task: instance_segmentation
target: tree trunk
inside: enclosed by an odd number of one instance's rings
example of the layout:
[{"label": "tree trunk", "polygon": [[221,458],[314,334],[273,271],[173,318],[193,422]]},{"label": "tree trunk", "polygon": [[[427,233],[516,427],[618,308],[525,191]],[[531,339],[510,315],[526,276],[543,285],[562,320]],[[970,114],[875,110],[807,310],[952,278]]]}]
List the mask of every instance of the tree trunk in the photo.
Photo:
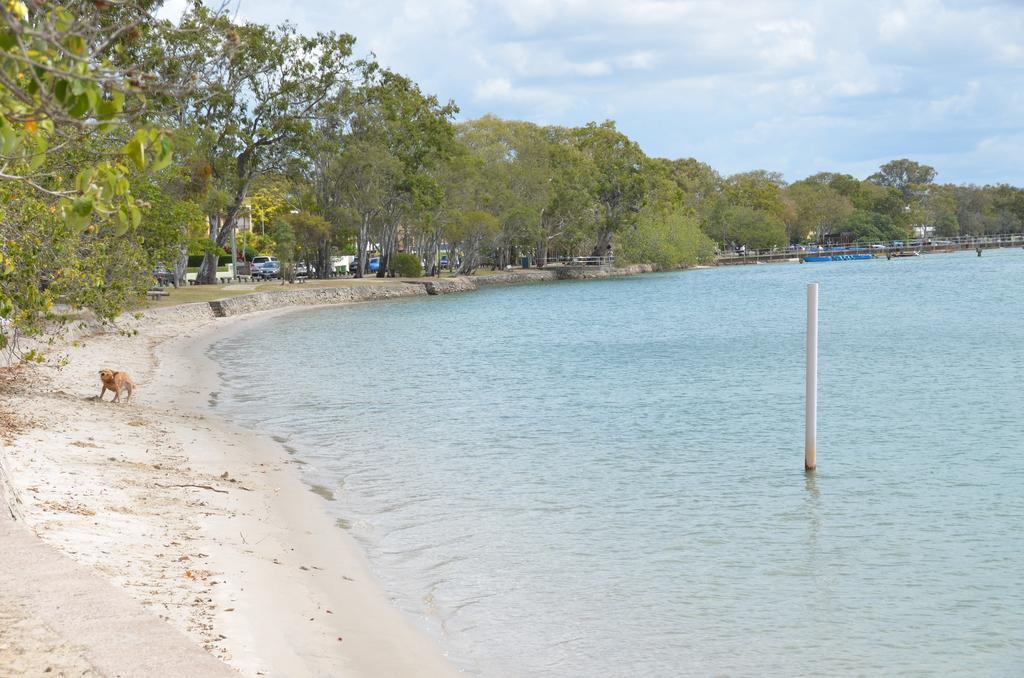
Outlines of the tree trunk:
[{"label": "tree trunk", "polygon": [[187,286],[187,276],[188,254],[187,245],[183,244],[179,246],[179,254],[175,261],[174,268],[174,281],[175,287]]},{"label": "tree trunk", "polygon": [[399,224],[397,219],[392,222],[384,224],[381,231],[380,248],[380,265],[377,272],[377,278],[383,278],[388,275],[392,258],[397,249],[397,236]]},{"label": "tree trunk", "polygon": [[330,277],[332,272],[330,258],[331,250],[329,238],[321,242],[317,252],[316,271],[316,277],[319,279],[326,279]]},{"label": "tree trunk", "polygon": [[[196,284],[214,284],[218,281],[216,277],[218,260],[217,255],[213,253],[206,253],[196,279]],[[208,219],[210,230],[210,238],[216,241],[219,235],[220,225],[219,215],[210,215]]]},{"label": "tree trunk", "polygon": [[612,230],[603,227],[599,232],[596,244],[591,254],[592,257],[606,257],[610,251],[610,247],[613,235]]},{"label": "tree trunk", "polygon": [[364,214],[361,221],[357,238],[357,258],[358,264],[354,273],[356,278],[363,278],[366,270],[366,259],[370,227],[371,223],[371,218],[368,214]]}]

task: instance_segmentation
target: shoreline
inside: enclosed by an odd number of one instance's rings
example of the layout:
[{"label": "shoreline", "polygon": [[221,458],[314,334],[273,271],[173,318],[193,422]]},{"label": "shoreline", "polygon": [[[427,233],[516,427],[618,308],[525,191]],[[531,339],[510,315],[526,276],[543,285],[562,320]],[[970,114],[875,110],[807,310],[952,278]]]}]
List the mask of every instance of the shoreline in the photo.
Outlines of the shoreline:
[{"label": "shoreline", "polygon": [[[192,304],[151,311],[123,322],[136,336],[112,332],[93,334],[59,351],[71,360],[64,366],[21,367],[28,377],[4,396],[6,409],[27,419],[1,451],[9,484],[7,501],[19,506],[22,522],[44,541],[92,569],[244,675],[454,676],[459,671],[442,656],[441,646],[392,603],[373,576],[362,549],[333,520],[293,466],[297,464],[282,445],[259,432],[243,431],[198,406],[219,389],[216,366],[204,355],[211,343],[256,321],[302,308],[305,304],[231,318],[215,318],[209,304]],[[96,369],[109,365],[129,372],[140,387],[130,404],[98,403]]]},{"label": "shoreline", "polygon": [[[363,549],[333,521],[313,487],[304,481],[288,448],[266,431],[244,431],[217,416],[204,402],[219,392],[218,366],[205,355],[212,343],[256,323],[303,308],[472,291],[487,286],[633,276],[658,271],[650,265],[624,269],[503,272],[477,278],[420,279],[338,287],[303,287],[245,294],[219,301],[172,305],[121,316],[116,327],[71,328],[50,351],[47,365],[23,367],[29,382],[0,395],[8,413],[39,413],[6,431],[7,447],[0,446],[0,505],[44,542],[96,572],[243,675],[453,676],[460,672],[442,654],[441,641],[392,603],[373,574]],[[107,366],[129,372],[140,387],[129,405],[96,402],[96,370]]]}]

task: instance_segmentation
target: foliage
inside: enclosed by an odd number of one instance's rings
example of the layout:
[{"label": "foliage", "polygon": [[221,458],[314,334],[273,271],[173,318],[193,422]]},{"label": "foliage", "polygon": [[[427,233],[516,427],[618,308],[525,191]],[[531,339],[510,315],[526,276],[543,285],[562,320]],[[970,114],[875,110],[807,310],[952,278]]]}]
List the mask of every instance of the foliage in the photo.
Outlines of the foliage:
[{"label": "foliage", "polygon": [[[76,227],[64,220],[51,202],[43,200],[27,186],[15,183],[0,184],[0,316],[5,317],[17,335],[28,336],[38,335],[60,324],[76,309],[89,309],[102,319],[108,320],[116,316],[130,299],[145,289],[151,281],[144,250],[135,242],[117,237],[113,229],[91,226],[80,233]],[[10,348],[7,335],[1,335],[0,348]]]},{"label": "foliage", "polygon": [[[0,5],[0,183],[4,205],[0,218],[0,315],[8,319],[14,335],[30,335],[60,326],[66,315],[52,309],[69,307],[91,311],[104,320],[113,318],[150,279],[147,256],[141,245],[147,238],[157,250],[167,244],[164,232],[139,233],[144,204],[137,201],[134,184],[142,171],[156,172],[171,164],[173,158],[168,134],[145,119],[147,95],[153,90],[153,80],[123,56],[142,32],[139,27],[152,23],[148,2],[88,3],[32,3],[31,8],[20,0],[8,0]],[[168,91],[177,87],[169,80],[159,85]]]},{"label": "foliage", "polygon": [[52,198],[60,198],[61,213],[74,229],[83,230],[93,223],[93,214],[113,218],[102,222],[120,236],[142,220],[128,181],[131,167],[156,171],[170,164],[172,157],[170,141],[160,129],[140,126],[114,158],[98,161],[79,169],[70,181],[45,172],[44,165],[52,150],[79,138],[111,133],[140,113],[144,100],[144,76],[136,71],[118,69],[110,56],[124,47],[124,41],[148,15],[139,4],[128,2],[116,7],[117,21],[111,21],[107,3],[82,3],[71,7],[55,4],[30,11],[22,0],[9,0],[0,5],[0,180],[21,182]]},{"label": "foliage", "polygon": [[850,200],[833,187],[808,180],[791,184],[784,190],[783,197],[790,202],[792,208],[789,212],[790,218],[787,223],[788,234],[790,242],[823,242],[826,235],[838,232],[841,225],[854,209]]},{"label": "foliage", "polygon": [[714,245],[702,231],[696,218],[678,207],[674,209],[643,209],[636,227],[620,235],[616,245],[616,264],[647,263],[657,264],[664,269],[678,268],[711,261],[714,255]]},{"label": "foliage", "polygon": [[785,247],[788,241],[785,225],[779,217],[771,213],[746,206],[729,206],[717,213],[716,217],[719,221],[718,229],[723,235],[723,242],[731,244],[742,245],[755,250]]},{"label": "foliage", "polygon": [[258,228],[261,234],[265,232],[267,224],[272,223],[276,217],[285,213],[289,208],[287,182],[278,180],[267,182],[249,194],[246,203],[249,209],[250,222],[254,231]]},{"label": "foliage", "polygon": [[[281,217],[279,221],[286,221],[291,227],[291,236],[294,240],[294,250],[293,255],[295,261],[318,262],[318,253],[330,240],[332,232],[331,224],[318,215],[305,212],[294,214],[289,214],[285,217]],[[281,243],[277,242],[275,246],[280,249]],[[274,231],[276,241],[277,231]]]},{"label": "foliage", "polygon": [[420,277],[423,273],[423,268],[419,257],[414,254],[403,252],[396,254],[393,260],[393,267],[394,275],[398,277]]},{"label": "foliage", "polygon": [[604,254],[614,235],[628,225],[633,224],[643,205],[646,192],[645,179],[643,168],[646,158],[638,145],[616,129],[613,121],[607,121],[601,124],[591,123],[576,132],[577,145],[591,162],[594,170],[595,200],[602,210],[603,222],[598,231],[592,254],[599,257]]},{"label": "foliage", "polygon": [[858,210],[847,217],[843,224],[843,233],[853,242],[861,243],[874,242],[887,242],[904,239],[907,235],[907,231],[897,225],[886,215],[862,210]]},{"label": "foliage", "polygon": [[610,121],[569,128],[487,117],[453,124],[456,104],[439,100],[408,78],[368,60],[353,60],[353,36],[329,33],[302,35],[290,24],[276,28],[235,20],[194,0],[178,26],[154,20],[151,0],[73,3],[2,0],[0,11],[0,310],[20,332],[41,332],[66,304],[110,319],[148,283],[152,264],[172,262],[182,271],[191,256],[203,258],[202,279],[210,280],[240,215],[250,214],[257,230],[238,234],[245,255],[275,253],[290,277],[295,261],[305,261],[325,276],[336,253],[381,253],[383,270],[413,276],[425,259],[431,274],[443,251],[468,274],[486,260],[501,267],[527,252],[543,263],[550,255],[606,255],[611,247],[621,262],[653,262],[668,268],[706,260],[713,246],[782,247],[794,241],[850,238],[858,241],[902,239],[912,227],[931,226],[939,236],[1024,231],[1024,191],[1016,187],[935,185],[935,169],[908,159],[892,160],[866,180],[827,171],[787,185],[781,174],[760,169],[724,177],[697,159],[651,159]]},{"label": "foliage", "polygon": [[279,259],[281,266],[281,280],[294,281],[294,265],[296,261],[297,249],[297,243],[294,230],[290,222],[283,218],[279,218],[272,224],[271,231],[275,244],[274,253]]},{"label": "foliage", "polygon": [[[167,50],[183,50],[189,55],[226,53],[226,59],[190,63],[180,60],[169,60],[166,72],[176,74],[187,67],[193,69],[203,87],[185,103],[183,117],[186,125],[200,133],[196,154],[202,176],[208,177],[212,189],[220,190],[227,199],[211,215],[218,225],[211,235],[220,247],[226,245],[236,219],[244,206],[252,182],[259,176],[287,171],[295,157],[308,143],[314,120],[348,87],[353,66],[349,59],[354,38],[346,34],[322,33],[306,37],[287,24],[275,29],[255,23],[235,24],[231,19],[196,2],[180,23],[184,37]],[[199,282],[214,283],[214,271],[209,264],[200,273]]]},{"label": "foliage", "polygon": [[901,159],[891,161],[881,166],[878,172],[870,176],[868,180],[879,185],[896,189],[908,201],[912,198],[925,186],[932,183],[937,173],[934,168],[908,159]]},{"label": "foliage", "polygon": [[[206,221],[202,207],[192,200],[178,196],[166,185],[147,177],[135,182],[135,194],[144,201],[143,216],[138,232],[139,241],[145,252],[149,263],[170,265],[179,255],[183,244],[187,251],[195,240],[201,241]],[[203,253],[214,243],[205,238]]]}]

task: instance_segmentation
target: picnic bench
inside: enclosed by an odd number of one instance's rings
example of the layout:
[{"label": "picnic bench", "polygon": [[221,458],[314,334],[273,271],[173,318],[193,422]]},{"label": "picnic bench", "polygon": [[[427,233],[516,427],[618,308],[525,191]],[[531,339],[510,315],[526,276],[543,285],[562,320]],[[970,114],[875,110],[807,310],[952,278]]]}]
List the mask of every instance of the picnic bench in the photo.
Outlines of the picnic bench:
[{"label": "picnic bench", "polygon": [[163,297],[169,296],[169,292],[161,287],[155,287],[148,290],[147,293],[148,298],[152,300],[158,300]]}]

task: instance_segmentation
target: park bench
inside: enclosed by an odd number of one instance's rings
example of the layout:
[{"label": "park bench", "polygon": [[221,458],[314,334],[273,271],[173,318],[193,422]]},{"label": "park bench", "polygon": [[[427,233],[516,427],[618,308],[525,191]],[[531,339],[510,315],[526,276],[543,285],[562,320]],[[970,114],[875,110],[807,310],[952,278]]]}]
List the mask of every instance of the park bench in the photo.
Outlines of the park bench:
[{"label": "park bench", "polygon": [[169,296],[169,292],[168,292],[161,287],[154,287],[147,291],[147,295],[149,299],[153,300],[157,300],[163,297]]}]

